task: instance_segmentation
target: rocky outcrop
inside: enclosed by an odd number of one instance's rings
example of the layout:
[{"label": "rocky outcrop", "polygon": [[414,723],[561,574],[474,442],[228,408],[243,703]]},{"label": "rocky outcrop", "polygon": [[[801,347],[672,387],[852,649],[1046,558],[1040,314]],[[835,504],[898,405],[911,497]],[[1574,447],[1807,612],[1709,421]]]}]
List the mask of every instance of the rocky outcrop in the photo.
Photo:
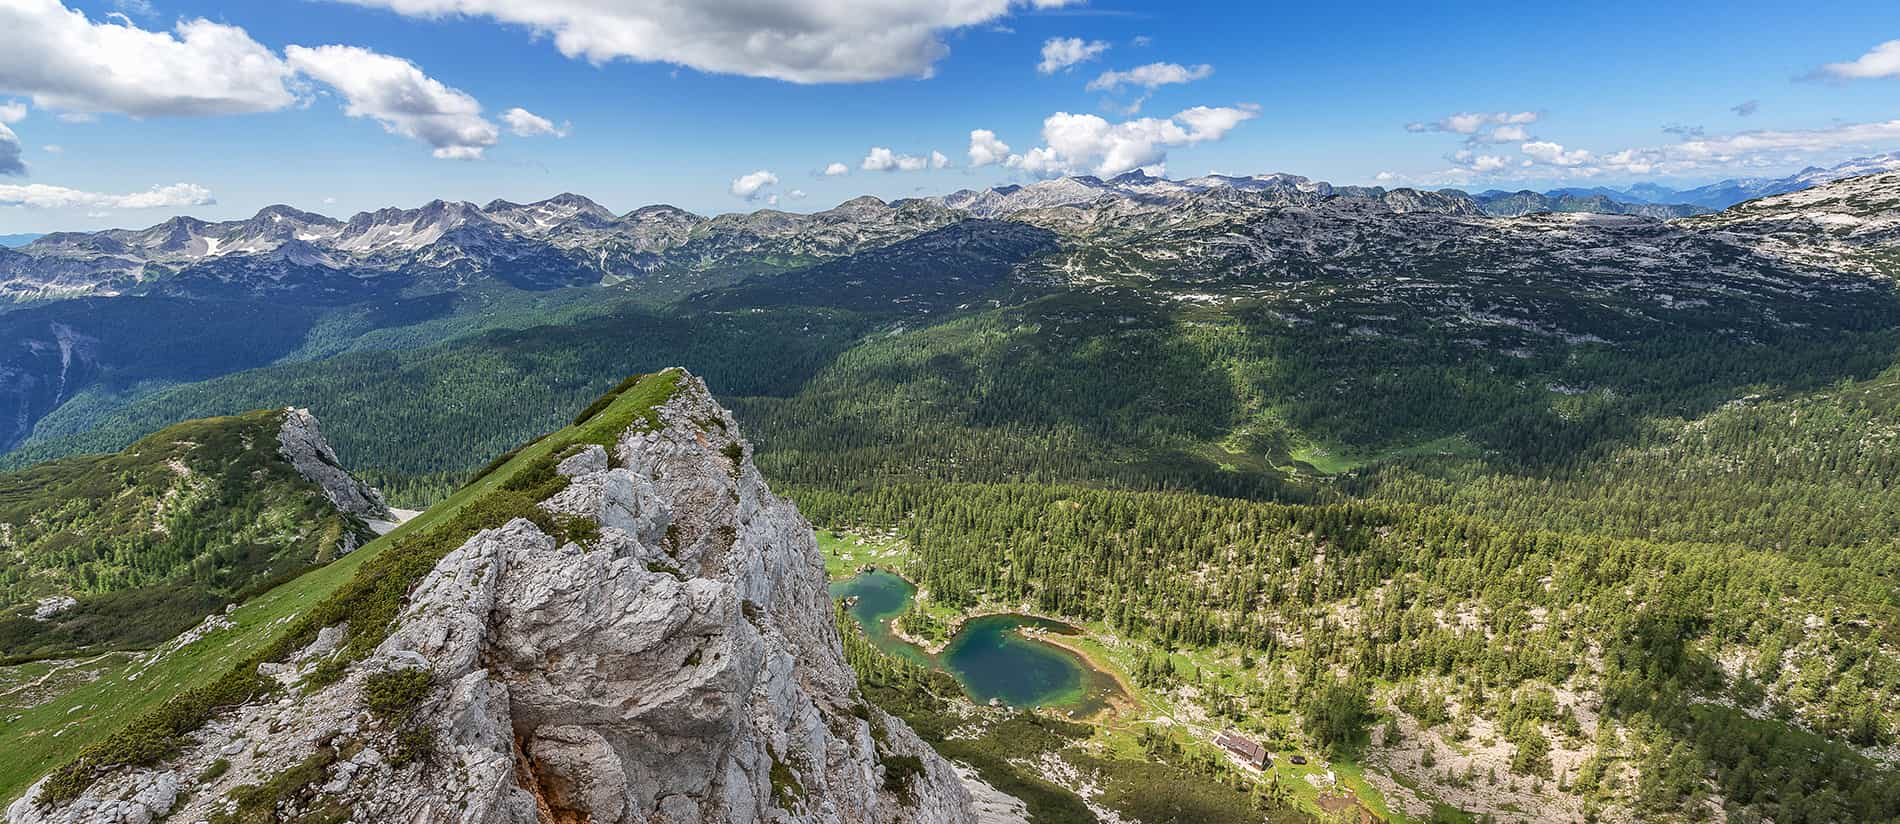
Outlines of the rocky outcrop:
[{"label": "rocky outcrop", "polygon": [[316,418],[307,409],[287,408],[279,436],[280,452],[302,476],[319,486],[325,496],[341,511],[365,519],[386,519],[391,517],[390,510],[379,491],[359,481],[342,468],[334,450],[322,434]]},{"label": "rocky outcrop", "polygon": [[[700,381],[682,373],[678,391],[658,411],[658,428],[639,420],[609,449],[582,448],[557,464],[568,486],[540,505],[569,523],[591,518],[599,536],[564,544],[525,518],[479,533],[445,557],[418,585],[392,631],[374,653],[329,687],[241,707],[198,732],[193,746],[158,769],[112,775],[71,804],[48,810],[24,798],[7,812],[11,823],[202,821],[249,797],[243,785],[270,785],[281,821],[324,812],[339,820],[390,822],[919,822],[953,824],[976,821],[975,805],[953,769],[901,723],[865,702],[844,659],[812,529],[791,504],[769,492],[732,417],[714,402]],[[368,706],[405,680],[423,685],[397,705],[415,708],[417,722],[401,733]],[[288,684],[321,665],[338,640],[335,634],[268,673]]]}]

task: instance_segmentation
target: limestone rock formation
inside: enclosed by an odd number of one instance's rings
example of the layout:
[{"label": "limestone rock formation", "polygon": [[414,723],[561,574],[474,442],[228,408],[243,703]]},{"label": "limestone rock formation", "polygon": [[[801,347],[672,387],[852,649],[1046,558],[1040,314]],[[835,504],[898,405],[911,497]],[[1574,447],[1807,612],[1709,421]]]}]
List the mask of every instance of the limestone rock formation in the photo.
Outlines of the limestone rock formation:
[{"label": "limestone rock formation", "polygon": [[327,498],[341,511],[366,519],[385,519],[391,517],[390,510],[379,491],[357,480],[343,469],[334,450],[322,434],[316,418],[306,409],[288,408],[279,435],[280,452],[302,476],[319,486]]},{"label": "limestone rock formation", "polygon": [[[658,409],[659,427],[636,421],[609,450],[590,446],[557,464],[569,485],[540,505],[558,516],[596,521],[599,536],[564,544],[525,518],[477,534],[440,561],[416,588],[387,639],[335,683],[306,694],[294,688],[226,714],[195,734],[194,743],[160,768],[110,775],[70,805],[37,806],[31,793],[7,810],[11,824],[216,820],[261,784],[273,787],[276,820],[494,824],[509,822],[916,822],[958,824],[977,821],[972,799],[952,767],[900,722],[865,702],[843,657],[813,530],[792,505],[769,491],[733,418],[713,401],[702,382],[682,372],[676,393]],[[418,684],[410,703],[421,722],[402,732],[368,707],[403,682]],[[334,633],[266,674],[292,684],[322,664],[339,639]]]}]

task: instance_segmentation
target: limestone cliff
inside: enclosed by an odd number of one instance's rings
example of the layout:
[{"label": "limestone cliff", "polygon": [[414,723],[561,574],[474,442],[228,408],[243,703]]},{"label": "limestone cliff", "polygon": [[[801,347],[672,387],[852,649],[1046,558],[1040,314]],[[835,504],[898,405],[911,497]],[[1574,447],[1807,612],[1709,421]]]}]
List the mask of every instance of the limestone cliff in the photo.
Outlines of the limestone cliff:
[{"label": "limestone cliff", "polygon": [[365,519],[385,519],[392,515],[379,491],[356,479],[343,469],[332,447],[322,434],[316,418],[307,409],[287,408],[278,439],[281,455],[294,466],[301,475],[319,487],[327,498],[341,511]]},{"label": "limestone cliff", "polygon": [[[577,542],[561,542],[526,517],[475,535],[441,560],[415,589],[387,639],[335,682],[310,692],[292,687],[229,712],[193,734],[185,750],[154,768],[113,772],[72,803],[46,807],[31,793],[8,809],[9,822],[281,821],[432,822],[973,822],[972,800],[952,769],[903,724],[865,703],[843,658],[812,529],[791,504],[769,492],[732,417],[714,402],[701,381],[681,372],[677,388],[652,419],[638,419],[607,448],[589,446],[565,451],[557,470],[570,481],[542,504]],[[293,686],[332,659],[350,630],[339,625],[287,661],[264,665],[265,674]]]}]

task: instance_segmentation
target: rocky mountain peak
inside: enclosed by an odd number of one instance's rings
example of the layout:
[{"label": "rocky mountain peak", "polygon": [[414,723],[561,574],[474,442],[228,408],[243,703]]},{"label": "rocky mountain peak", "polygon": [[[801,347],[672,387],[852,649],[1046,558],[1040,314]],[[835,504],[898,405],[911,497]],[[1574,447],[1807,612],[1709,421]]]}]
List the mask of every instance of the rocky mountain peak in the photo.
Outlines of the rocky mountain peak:
[{"label": "rocky mountain peak", "polygon": [[286,408],[278,439],[280,452],[296,469],[300,475],[318,486],[338,510],[365,519],[385,519],[390,517],[390,510],[379,491],[358,480],[343,469],[333,448],[324,436],[314,415],[308,409]]},{"label": "rocky mountain peak", "polygon": [[350,634],[372,629],[335,624],[286,661],[262,665],[259,672],[288,686],[293,700],[268,696],[223,714],[194,735],[180,753],[149,769],[111,771],[71,803],[41,805],[38,787],[7,809],[10,824],[206,819],[233,810],[249,786],[296,787],[274,799],[273,820],[520,822],[972,822],[971,797],[950,767],[900,721],[865,703],[844,658],[813,529],[791,504],[771,492],[752,463],[752,447],[699,379],[679,369],[635,381],[583,423],[531,448],[500,470],[494,489],[516,489],[524,476],[557,491],[537,505],[547,518],[518,517],[474,534],[422,576],[380,644],[324,687],[307,687],[309,675],[341,656]]}]

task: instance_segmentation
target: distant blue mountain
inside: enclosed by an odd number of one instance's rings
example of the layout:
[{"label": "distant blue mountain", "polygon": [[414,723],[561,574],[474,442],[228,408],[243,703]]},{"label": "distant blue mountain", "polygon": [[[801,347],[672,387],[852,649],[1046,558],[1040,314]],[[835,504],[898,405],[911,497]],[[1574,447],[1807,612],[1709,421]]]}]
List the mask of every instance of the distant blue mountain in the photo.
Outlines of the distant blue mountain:
[{"label": "distant blue mountain", "polygon": [[0,247],[20,247],[32,242],[42,236],[41,234],[31,233],[25,234],[12,234],[0,235]]},{"label": "distant blue mountain", "polygon": [[1783,178],[1749,178],[1729,179],[1690,189],[1673,189],[1649,183],[1638,184],[1611,195],[1620,199],[1641,199],[1653,203],[1677,203],[1718,210],[1752,199],[1798,191],[1835,180],[1900,169],[1900,153],[1889,153],[1849,160],[1830,168],[1810,167]]}]

